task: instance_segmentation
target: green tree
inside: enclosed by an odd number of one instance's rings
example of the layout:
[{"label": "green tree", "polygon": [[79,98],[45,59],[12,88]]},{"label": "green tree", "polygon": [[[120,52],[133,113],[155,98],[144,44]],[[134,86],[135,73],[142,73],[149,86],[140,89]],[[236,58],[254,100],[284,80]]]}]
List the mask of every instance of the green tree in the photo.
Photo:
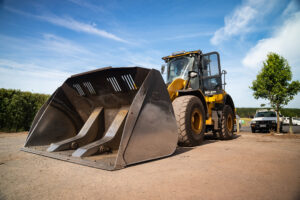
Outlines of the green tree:
[{"label": "green tree", "polygon": [[[256,99],[260,98],[268,100],[271,106],[277,113],[277,122],[279,122],[279,112],[283,106],[288,104],[289,101],[293,99],[293,98],[300,90],[300,81],[292,81],[292,75],[291,68],[289,65],[287,60],[283,57],[275,53],[269,53],[266,60],[263,63],[263,67],[256,77],[256,80],[252,81],[252,85],[250,88],[254,91],[253,95]],[[279,133],[280,123],[277,123],[277,133]]]}]

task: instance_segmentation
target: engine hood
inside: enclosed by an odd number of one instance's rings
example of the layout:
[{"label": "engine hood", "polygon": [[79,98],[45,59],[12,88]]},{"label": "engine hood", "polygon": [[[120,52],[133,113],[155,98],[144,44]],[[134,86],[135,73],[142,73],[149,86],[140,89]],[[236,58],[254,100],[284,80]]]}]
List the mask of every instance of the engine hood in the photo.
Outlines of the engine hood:
[{"label": "engine hood", "polygon": [[251,122],[256,121],[277,121],[277,117],[259,117],[252,119]]}]

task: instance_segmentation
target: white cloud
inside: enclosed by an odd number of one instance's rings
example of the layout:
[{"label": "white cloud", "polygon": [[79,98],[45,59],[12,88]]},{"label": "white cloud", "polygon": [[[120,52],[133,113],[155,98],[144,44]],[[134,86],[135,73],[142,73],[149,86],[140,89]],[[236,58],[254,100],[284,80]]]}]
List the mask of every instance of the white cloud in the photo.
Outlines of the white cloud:
[{"label": "white cloud", "polygon": [[91,46],[83,46],[77,43],[53,34],[46,33],[38,37],[13,38],[12,36],[0,35],[0,52],[4,52],[0,56],[0,88],[11,88],[20,89],[24,91],[28,91],[46,93],[50,94],[66,80],[70,75],[107,66],[121,67],[126,66],[141,66],[159,69],[161,59],[160,58],[161,53],[149,50],[145,52],[142,48],[138,53],[125,48],[111,49],[97,45]]},{"label": "white cloud", "polygon": [[33,37],[16,38],[14,37],[0,34],[0,43],[2,44],[0,47],[0,52],[2,52],[0,59],[9,59],[13,60],[17,62],[33,63],[39,66],[43,66],[47,68],[65,69],[68,71],[76,72],[77,67],[84,67],[90,66],[95,64],[100,57],[96,50],[92,48],[88,45],[84,46],[72,41],[58,36],[53,34],[46,33]]},{"label": "white cloud", "polygon": [[1,45],[0,50],[2,53],[0,56],[0,88],[10,88],[19,89],[26,91],[38,92],[51,94],[58,87],[72,74],[96,68],[94,66],[101,60],[99,55],[72,41],[57,36],[52,34],[44,33],[41,38],[37,37],[15,38],[10,36],[0,35],[0,41]]},{"label": "white cloud", "polygon": [[94,55],[93,54],[93,53],[88,50],[87,49],[64,38],[62,38],[52,34],[44,33],[46,34],[43,34],[44,39],[40,41],[40,49],[48,50],[54,52],[58,53],[64,56],[69,56],[73,57],[82,56],[82,54]]},{"label": "white cloud", "polygon": [[248,32],[250,28],[247,28],[247,26],[251,20],[253,20],[255,16],[258,12],[249,6],[245,6],[235,11],[233,15],[229,17],[225,17],[225,26],[219,29],[215,32],[213,37],[211,39],[211,43],[215,45],[217,45],[223,41],[224,40],[231,36],[237,35],[243,32]]},{"label": "white cloud", "polygon": [[300,2],[299,2],[296,0],[291,0],[290,2],[283,12],[283,16],[288,17],[292,14],[293,14],[298,11],[300,6]]},{"label": "white cloud", "polygon": [[11,60],[5,59],[0,59],[0,68],[5,69],[13,69],[13,71],[20,71],[27,74],[27,73],[32,75],[33,76],[37,76],[41,78],[47,78],[54,77],[59,78],[63,77],[67,77],[71,74],[57,70],[51,69],[47,69],[46,67],[42,67],[31,63],[22,63]]},{"label": "white cloud", "polygon": [[127,43],[129,42],[115,35],[104,30],[98,29],[94,23],[92,24],[88,24],[77,21],[69,17],[66,17],[62,18],[55,16],[38,16],[38,18],[49,22],[53,24],[67,28],[75,31],[82,32],[99,36],[117,41],[125,43]]},{"label": "white cloud", "polygon": [[162,53],[156,50],[146,50],[139,52],[133,52],[125,48],[119,48],[119,53],[120,51],[123,56],[120,58],[123,63],[128,66],[138,66],[148,68],[160,69],[161,63],[163,62],[161,58]]},{"label": "white cloud", "polygon": [[278,1],[274,0],[272,2],[264,0],[248,0],[242,5],[236,8],[233,13],[225,17],[224,21],[225,25],[221,28],[216,31],[210,41],[213,45],[217,45],[231,37],[244,34],[249,32],[252,31],[254,22],[257,22],[257,19],[260,18],[271,10],[272,8],[277,2]]},{"label": "white cloud", "polygon": [[55,25],[79,32],[82,32],[110,39],[120,42],[126,43],[130,43],[129,42],[113,34],[101,29],[97,28],[95,23],[89,24],[77,21],[70,17],[60,17],[53,15],[47,15],[49,16],[41,15],[33,15],[13,8],[7,7],[3,7],[7,10],[24,16],[31,17],[33,17],[40,20],[46,21]]},{"label": "white cloud", "polygon": [[266,59],[266,55],[270,52],[274,52],[279,54],[283,56],[288,60],[290,64],[294,65],[299,68],[300,60],[300,42],[299,38],[300,34],[300,12],[298,12],[293,14],[291,18],[287,19],[284,23],[283,26],[278,29],[274,32],[272,37],[260,40],[246,55],[242,62],[244,66],[252,68],[259,68],[262,66],[262,62]]},{"label": "white cloud", "polygon": [[24,91],[38,92],[43,93],[51,94],[58,86],[62,84],[64,80],[70,76],[70,74],[66,72],[47,68],[30,63],[26,63],[22,62],[22,63],[11,60],[5,59],[0,59],[0,87],[7,88],[13,88],[20,89]]},{"label": "white cloud", "polygon": [[69,1],[82,7],[85,7],[91,10],[99,12],[104,12],[105,10],[101,7],[97,5],[92,4],[84,0],[69,0]]},{"label": "white cloud", "polygon": [[195,33],[191,34],[177,35],[173,37],[172,36],[167,38],[162,38],[158,39],[161,41],[162,40],[178,40],[190,38],[194,38],[206,36],[210,36],[214,34],[214,32],[207,32],[209,31],[205,32]]}]

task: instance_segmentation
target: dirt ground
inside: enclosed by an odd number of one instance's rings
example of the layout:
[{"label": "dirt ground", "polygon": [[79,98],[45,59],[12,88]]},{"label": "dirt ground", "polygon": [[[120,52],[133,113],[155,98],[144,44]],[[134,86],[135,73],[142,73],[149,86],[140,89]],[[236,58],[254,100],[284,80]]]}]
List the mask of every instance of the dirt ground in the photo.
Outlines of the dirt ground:
[{"label": "dirt ground", "polygon": [[174,155],[166,158],[131,166],[121,170],[111,172],[92,168],[44,157],[19,151],[25,141],[26,133],[0,133],[0,199],[173,199],[268,199],[272,200],[279,199],[300,199],[300,135],[291,136],[285,135],[271,136],[259,134],[243,133],[238,135],[235,139],[227,141],[207,140],[201,145],[194,148],[178,148]]}]

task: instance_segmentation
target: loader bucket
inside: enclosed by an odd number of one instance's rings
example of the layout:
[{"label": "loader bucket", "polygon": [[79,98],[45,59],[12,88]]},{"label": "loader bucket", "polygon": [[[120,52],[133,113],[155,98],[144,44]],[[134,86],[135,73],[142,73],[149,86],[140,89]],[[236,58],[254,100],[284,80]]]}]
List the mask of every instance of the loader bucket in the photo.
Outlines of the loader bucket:
[{"label": "loader bucket", "polygon": [[170,155],[175,151],[178,137],[176,123],[172,106],[166,87],[160,73],[156,70],[137,67],[127,68],[113,68],[109,67],[71,76],[54,93],[36,114],[24,146],[22,150],[28,152],[88,166],[108,170],[114,170],[123,168],[129,165]]}]

